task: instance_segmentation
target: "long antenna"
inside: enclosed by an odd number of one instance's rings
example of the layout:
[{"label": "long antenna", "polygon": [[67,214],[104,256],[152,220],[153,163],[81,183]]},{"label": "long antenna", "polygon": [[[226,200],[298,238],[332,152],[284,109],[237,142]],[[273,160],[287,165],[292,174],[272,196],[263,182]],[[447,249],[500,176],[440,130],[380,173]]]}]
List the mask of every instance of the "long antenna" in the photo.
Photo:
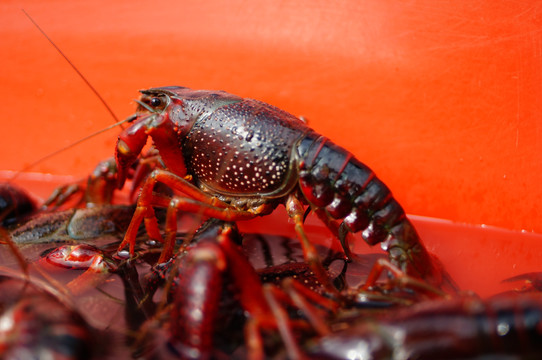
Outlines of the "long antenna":
[{"label": "long antenna", "polygon": [[51,44],[73,69],[92,91],[108,111],[115,121],[114,124],[93,133],[66,146],[44,156],[19,170],[9,181],[13,181],[22,173],[34,167],[38,164],[51,158],[89,139],[113,128],[119,125],[122,129],[122,124],[135,120],[133,116],[132,116],[122,121],[119,120],[110,107],[103,98],[87,79],[69,59],[44,31],[24,9],[21,9],[24,14]]},{"label": "long antenna", "polygon": [[54,42],[49,37],[34,20],[23,8],[22,11],[34,25],[52,45],[67,62],[80,77],[94,93],[97,97],[102,103],[111,115],[117,124],[119,120],[112,110],[103,98],[93,86],[77,68]]},{"label": "long antenna", "polygon": [[105,128],[101,129],[74,142],[53,152],[48,154],[26,166],[19,170],[10,180],[16,179],[21,173],[25,172],[40,163],[46,160],[55,156],[60,153],[77,145],[93,137],[109,130],[124,123],[129,122],[134,120],[133,116],[128,118],[124,120],[111,125]]}]

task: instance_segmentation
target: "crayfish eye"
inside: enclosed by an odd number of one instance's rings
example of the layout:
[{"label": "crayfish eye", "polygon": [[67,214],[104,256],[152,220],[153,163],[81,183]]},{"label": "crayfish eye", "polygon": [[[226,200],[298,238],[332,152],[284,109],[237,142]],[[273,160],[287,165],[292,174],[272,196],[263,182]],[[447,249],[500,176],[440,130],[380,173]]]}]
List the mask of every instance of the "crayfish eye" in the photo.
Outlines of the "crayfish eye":
[{"label": "crayfish eye", "polygon": [[136,100],[137,105],[138,103],[137,113],[148,113],[146,112],[154,113],[158,113],[162,111],[166,108],[169,103],[167,96],[152,94],[154,95],[146,95],[142,96],[140,100]]},{"label": "crayfish eye", "polygon": [[162,104],[162,100],[161,99],[157,97],[153,97],[150,101],[150,105],[153,107],[158,107]]}]

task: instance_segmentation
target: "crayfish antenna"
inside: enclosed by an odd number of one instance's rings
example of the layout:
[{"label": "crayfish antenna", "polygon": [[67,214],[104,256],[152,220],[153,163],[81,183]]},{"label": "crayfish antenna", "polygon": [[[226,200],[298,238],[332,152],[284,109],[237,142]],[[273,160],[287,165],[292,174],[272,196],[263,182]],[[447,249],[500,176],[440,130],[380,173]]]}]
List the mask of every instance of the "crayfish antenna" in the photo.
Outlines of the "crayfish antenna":
[{"label": "crayfish antenna", "polygon": [[14,181],[20,174],[29,170],[39,164],[51,158],[84,142],[98,135],[116,127],[126,122],[132,121],[128,117],[127,119],[109,126],[105,128],[101,129],[70,144],[66,146],[44,156],[24,167],[15,173],[8,181],[8,183]]},{"label": "crayfish antenna", "polygon": [[52,40],[45,32],[24,9],[21,9],[24,14],[51,44],[73,69],[85,83],[89,88],[93,92],[110,114],[117,124],[120,122],[118,118],[115,114],[111,108],[104,99],[95,88],[63,52]]},{"label": "crayfish antenna", "polygon": [[40,158],[16,172],[8,181],[8,183],[14,181],[21,173],[26,172],[41,163],[90,139],[115,127],[119,126],[123,129],[122,124],[134,120],[130,118],[120,121],[111,108],[104,99],[90,82],[78,69],[56,44],[52,40],[30,15],[23,9],[21,9],[24,14],[67,62],[85,83],[100,101],[113,118],[115,123],[105,128],[101,129],[70,144]]},{"label": "crayfish antenna", "polygon": [[[28,283],[36,284],[54,294],[67,304],[72,304],[70,291],[48,274],[37,266],[27,261],[23,255],[20,248],[12,239],[8,231],[2,227],[0,227],[0,243],[8,245],[17,263],[20,267],[23,273],[22,278]],[[2,271],[7,272],[10,276],[21,277],[21,274],[11,269],[2,267]],[[30,275],[30,270],[34,271],[42,277],[42,280],[37,277]]]}]

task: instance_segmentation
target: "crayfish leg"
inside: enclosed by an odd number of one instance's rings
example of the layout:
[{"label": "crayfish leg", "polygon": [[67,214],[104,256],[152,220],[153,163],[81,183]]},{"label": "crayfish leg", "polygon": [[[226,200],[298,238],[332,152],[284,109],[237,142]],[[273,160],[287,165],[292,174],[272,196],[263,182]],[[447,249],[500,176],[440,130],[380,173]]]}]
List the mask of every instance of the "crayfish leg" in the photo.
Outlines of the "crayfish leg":
[{"label": "crayfish leg", "polygon": [[529,273],[525,273],[508,278],[501,281],[502,283],[519,282],[523,282],[523,288],[515,290],[518,291],[542,291],[542,272],[531,272]]},{"label": "crayfish leg", "polygon": [[359,291],[367,291],[374,287],[380,277],[385,271],[393,276],[392,284],[393,283],[400,287],[413,289],[431,298],[446,298],[447,294],[439,289],[420,279],[408,275],[393,264],[388,260],[381,258],[376,261],[376,262],[368,276],[365,284],[360,287]]},{"label": "crayfish leg", "polygon": [[279,333],[280,333],[290,359],[299,359],[303,358],[301,351],[296,342],[290,323],[288,314],[284,307],[280,303],[278,299],[280,296],[280,290],[271,284],[264,284],[263,291],[267,304],[269,305],[270,309],[274,316]]},{"label": "crayfish leg", "polygon": [[[305,316],[315,330],[322,336],[328,335],[331,331],[328,324],[323,320],[322,311],[333,313],[339,308],[339,303],[332,299],[323,296],[305,286],[292,278],[287,278],[282,281],[281,285],[282,289],[291,301]],[[310,304],[318,305],[316,307]]]},{"label": "crayfish leg", "polygon": [[[235,221],[252,219],[259,215],[252,212],[238,210],[234,207],[214,197],[203,192],[185,179],[163,169],[155,169],[145,182],[138,198],[136,210],[123,241],[119,247],[119,251],[129,244],[130,248],[130,254],[134,255],[135,240],[140,223],[144,220],[149,237],[156,240],[163,242],[157,226],[153,206],[168,207],[168,213],[166,221],[166,245],[159,261],[165,261],[171,256],[177,228],[176,223],[177,213],[181,211],[198,214],[204,217],[210,217],[225,221]],[[154,186],[160,182],[183,194],[187,197],[176,196],[170,199],[158,194],[153,193]]]},{"label": "crayfish leg", "polygon": [[302,357],[292,329],[293,325],[283,305],[282,291],[262,285],[258,275],[239,246],[234,241],[235,229],[231,224],[221,226],[216,237],[204,237],[187,249],[186,255],[180,258],[180,267],[178,273],[181,274],[176,292],[171,326],[173,327],[172,337],[174,347],[180,351],[204,357],[209,349],[212,349],[213,331],[226,275],[233,283],[239,302],[247,317],[244,327],[245,342],[247,349],[247,359],[265,359],[265,346],[262,331],[272,329],[278,331],[286,348],[289,358],[296,359]]},{"label": "crayfish leg", "polygon": [[73,206],[78,207],[82,205],[89,207],[98,205],[111,204],[116,190],[116,176],[117,170],[114,158],[110,158],[99,163],[85,181],[84,179],[77,182],[57,187],[45,201],[42,206],[43,209],[57,209],[62,207]]},{"label": "crayfish leg", "polygon": [[[232,227],[225,227],[218,239],[229,263],[229,271],[239,291],[240,301],[246,312],[250,315],[247,320],[244,331],[248,351],[247,358],[252,359],[265,359],[262,331],[268,329],[276,329],[279,333],[286,350],[287,355],[289,359],[300,359],[304,357],[294,334],[293,329],[301,325],[292,320],[284,304],[296,303],[291,294],[295,291],[285,285],[286,291],[272,284],[262,284],[260,278],[239,247],[232,240]],[[298,307],[305,313],[306,307]],[[296,293],[306,295],[303,290]],[[319,296],[311,292],[312,296]],[[307,298],[314,299],[308,295]],[[303,287],[307,292],[309,290]]]},{"label": "crayfish leg", "polygon": [[337,223],[331,220],[324,209],[320,208],[314,208],[313,211],[339,241],[347,260],[352,261],[355,257],[350,248],[349,239],[352,233],[348,229],[344,223],[337,225]]},{"label": "crayfish leg", "polygon": [[286,209],[289,216],[294,222],[296,232],[300,240],[302,246],[304,257],[317,278],[326,289],[328,291],[336,296],[340,295],[338,290],[333,285],[326,272],[322,264],[319,256],[315,248],[308,238],[304,229],[303,221],[304,215],[304,210],[301,201],[294,195],[290,195],[286,202]]}]

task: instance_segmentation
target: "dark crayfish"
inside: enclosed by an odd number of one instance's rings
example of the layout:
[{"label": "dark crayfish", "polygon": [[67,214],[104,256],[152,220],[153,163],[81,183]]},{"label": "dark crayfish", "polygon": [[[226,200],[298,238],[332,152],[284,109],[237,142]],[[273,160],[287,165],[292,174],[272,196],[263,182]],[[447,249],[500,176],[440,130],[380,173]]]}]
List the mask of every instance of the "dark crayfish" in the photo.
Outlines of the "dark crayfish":
[{"label": "dark crayfish", "polygon": [[392,312],[378,319],[362,316],[356,319],[349,319],[348,325],[345,329],[320,338],[309,351],[311,358],[322,359],[392,359],[396,360],[419,359],[499,359],[503,360],[540,359],[542,348],[542,298],[538,292],[527,294],[506,294],[483,301],[475,297],[462,297],[454,299],[422,302],[411,307]]},{"label": "dark crayfish", "polygon": [[[302,359],[302,350],[299,345],[300,339],[313,336],[317,333],[303,317],[286,312],[286,307],[294,305],[288,294],[293,292],[308,299],[302,298],[303,303],[312,301],[325,308],[336,309],[337,303],[321,295],[325,290],[305,263],[291,260],[256,270],[248,259],[246,251],[253,257],[258,257],[258,251],[246,249],[247,237],[242,237],[234,224],[211,220],[194,235],[193,241],[170,262],[157,265],[156,270],[147,276],[146,301],[152,299],[157,286],[162,285],[164,279],[169,279],[168,306],[144,326],[139,337],[141,356],[148,358],[157,358],[158,354],[172,353],[181,358],[221,358],[220,353],[228,354],[228,358],[262,359],[285,352],[290,359]],[[327,269],[327,277],[340,277],[344,274]],[[317,308],[314,316],[323,317],[322,310]],[[284,281],[291,285],[283,290],[280,286]],[[333,261],[336,254],[332,253],[327,259]],[[344,259],[339,258],[339,263],[344,264]],[[320,248],[320,254],[328,249]],[[264,235],[259,234],[264,242]]]},{"label": "dark crayfish", "polygon": [[35,202],[24,190],[9,183],[0,183],[0,226],[11,226],[15,224],[24,217],[35,211],[37,207]]},{"label": "dark crayfish", "polygon": [[20,278],[3,275],[0,275],[0,324],[0,358],[5,359],[86,359],[97,358],[101,351],[97,351],[96,334],[81,315],[77,312],[71,304],[63,302],[61,298],[39,285]]},{"label": "dark crayfish", "polygon": [[[221,91],[194,90],[174,86],[143,90],[136,114],[130,119],[132,124],[120,134],[116,148],[117,176],[119,188],[123,186],[129,168],[137,159],[150,135],[163,163],[163,168],[154,170],[143,185],[133,219],[120,248],[130,244],[132,253],[137,227],[144,220],[150,238],[161,240],[154,214],[153,206],[168,207],[168,219],[166,223],[166,244],[172,244],[176,229],[175,218],[178,211],[190,211],[227,221],[244,220],[271,213],[279,204],[284,204],[295,225],[303,246],[306,259],[323,279],[324,273],[313,247],[304,232],[303,222],[306,204],[318,215],[340,240],[346,255],[351,254],[345,236],[361,231],[366,242],[372,245],[380,243],[388,253],[392,262],[410,275],[422,278],[440,287],[444,281],[442,270],[423,246],[413,226],[385,184],[365,165],[354,158],[352,154],[315,132],[295,116],[268,104],[252,99],[246,99]],[[153,190],[155,183],[163,183],[186,195],[172,199],[154,194]],[[166,246],[164,257],[172,251]]]}]

